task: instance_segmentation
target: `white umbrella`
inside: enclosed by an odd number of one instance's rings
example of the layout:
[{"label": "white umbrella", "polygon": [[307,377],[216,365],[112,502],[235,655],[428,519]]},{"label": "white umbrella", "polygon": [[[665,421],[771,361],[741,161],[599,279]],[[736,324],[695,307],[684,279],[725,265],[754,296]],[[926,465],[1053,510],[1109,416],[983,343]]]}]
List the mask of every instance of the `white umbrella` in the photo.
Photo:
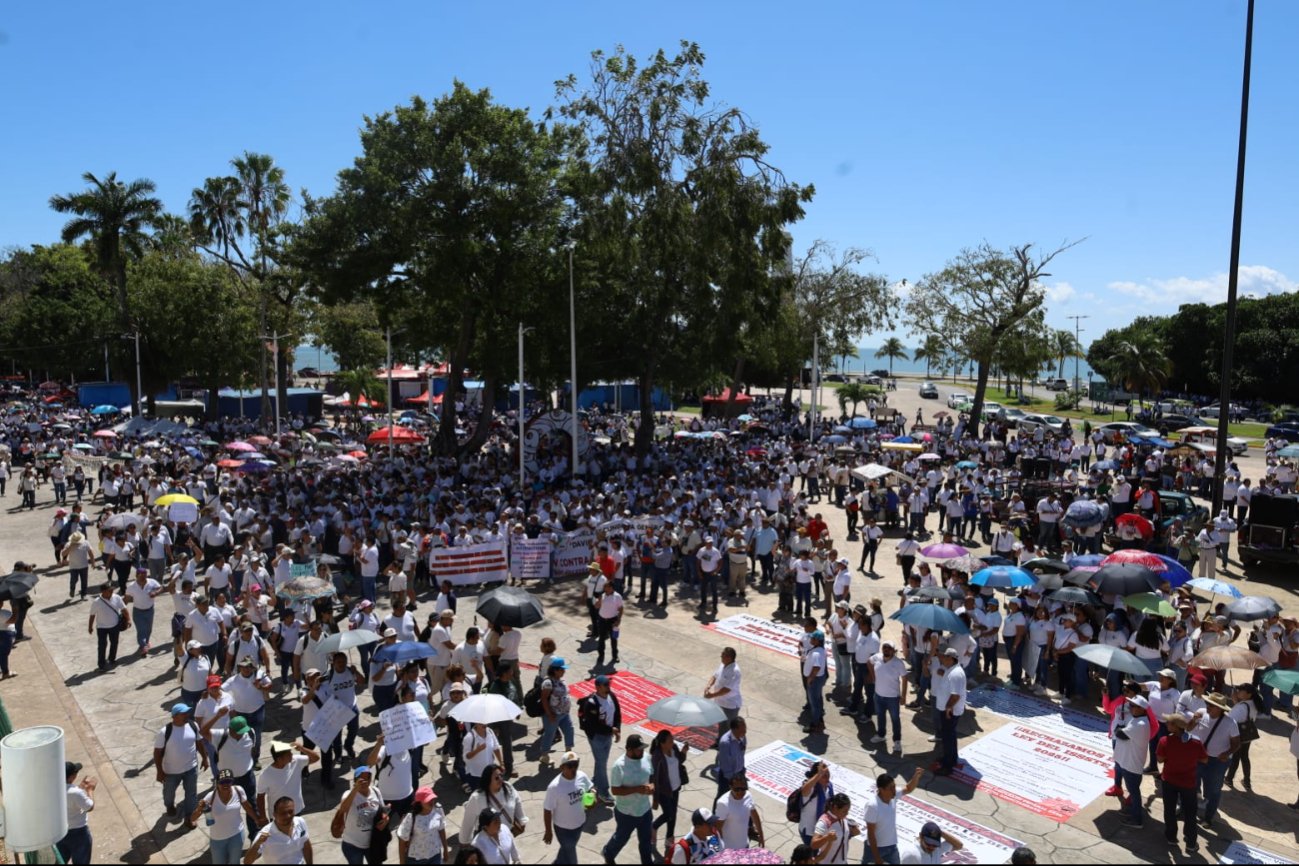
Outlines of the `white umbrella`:
[{"label": "white umbrella", "polygon": [[488,725],[500,722],[512,721],[523,713],[523,709],[502,695],[492,694],[479,694],[467,698],[451,710],[449,715],[462,723]]},{"label": "white umbrella", "polygon": [[655,702],[646,709],[646,716],[650,719],[672,727],[709,727],[720,723],[726,719],[726,713],[713,701],[705,698],[687,695],[674,695]]},{"label": "white umbrella", "polygon": [[318,647],[318,651],[324,653],[332,653],[345,651],[355,647],[376,643],[382,639],[380,635],[372,631],[364,629],[353,629],[329,636],[322,640]]}]

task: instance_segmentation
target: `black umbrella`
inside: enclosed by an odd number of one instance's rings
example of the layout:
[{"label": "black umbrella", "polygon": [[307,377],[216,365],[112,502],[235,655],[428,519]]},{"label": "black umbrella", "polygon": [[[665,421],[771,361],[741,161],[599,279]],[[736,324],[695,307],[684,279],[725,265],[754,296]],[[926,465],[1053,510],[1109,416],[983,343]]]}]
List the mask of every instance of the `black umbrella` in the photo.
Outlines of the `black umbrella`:
[{"label": "black umbrella", "polygon": [[987,566],[1013,566],[1016,564],[1014,561],[1002,556],[990,554],[978,557],[980,561],[984,562]]},{"label": "black umbrella", "polygon": [[0,601],[23,598],[29,594],[40,578],[36,575],[28,572],[14,572],[0,579]]},{"label": "black umbrella", "polygon": [[1077,587],[1067,586],[1049,593],[1046,597],[1051,600],[1067,604],[1076,604],[1097,605],[1101,603],[1099,596],[1088,590]]},{"label": "black umbrella", "polygon": [[1280,612],[1281,608],[1277,602],[1270,598],[1257,596],[1245,596],[1231,602],[1227,606],[1228,615],[1232,620],[1251,621],[1266,619]]},{"label": "black umbrella", "polygon": [[1075,586],[1087,586],[1098,569],[1094,567],[1078,567],[1072,569],[1063,575],[1062,579],[1064,584]]},{"label": "black umbrella", "polygon": [[485,618],[488,622],[520,628],[540,622],[544,619],[544,611],[539,600],[522,587],[501,586],[480,596],[476,609],[477,613]]},{"label": "black umbrella", "polygon": [[1061,589],[1065,586],[1064,578],[1058,574],[1048,574],[1035,575],[1037,582],[1034,587],[1039,591],[1043,593]]},{"label": "black umbrella", "polygon": [[1043,557],[1039,557],[1028,561],[1022,567],[1030,571],[1037,573],[1045,573],[1061,575],[1065,575],[1071,571],[1071,567],[1062,561]]},{"label": "black umbrella", "polygon": [[954,600],[961,600],[965,598],[966,592],[960,588],[949,589],[935,585],[906,591],[908,599],[919,599],[943,601]]},{"label": "black umbrella", "polygon": [[1103,566],[1093,574],[1089,583],[1092,589],[1099,593],[1107,593],[1125,596],[1152,591],[1159,588],[1161,581],[1154,571],[1144,566],[1128,563],[1112,563]]}]

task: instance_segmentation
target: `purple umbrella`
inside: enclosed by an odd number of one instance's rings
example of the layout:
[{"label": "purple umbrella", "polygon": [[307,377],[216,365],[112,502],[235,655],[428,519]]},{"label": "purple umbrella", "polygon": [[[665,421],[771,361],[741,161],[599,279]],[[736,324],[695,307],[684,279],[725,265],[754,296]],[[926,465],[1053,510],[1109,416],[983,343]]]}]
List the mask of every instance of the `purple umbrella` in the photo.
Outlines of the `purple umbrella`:
[{"label": "purple umbrella", "polygon": [[936,543],[923,548],[921,552],[924,557],[934,559],[940,559],[944,560],[962,557],[968,554],[969,550],[959,545],[950,543]]}]

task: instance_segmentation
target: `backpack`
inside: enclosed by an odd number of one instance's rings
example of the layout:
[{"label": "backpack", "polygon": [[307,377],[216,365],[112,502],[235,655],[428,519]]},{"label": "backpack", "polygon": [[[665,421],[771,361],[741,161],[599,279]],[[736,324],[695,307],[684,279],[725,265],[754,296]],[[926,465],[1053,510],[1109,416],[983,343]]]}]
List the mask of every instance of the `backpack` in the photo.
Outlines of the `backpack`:
[{"label": "backpack", "polygon": [[527,715],[532,718],[537,718],[543,716],[543,711],[540,684],[533,686],[525,695],[523,701],[523,706]]},{"label": "backpack", "polygon": [[793,790],[786,799],[785,810],[785,816],[787,821],[796,824],[800,823],[803,803],[800,785]]},{"label": "backpack", "polygon": [[[164,753],[174,730],[174,725],[168,724],[164,732],[164,745],[163,747]],[[200,738],[198,725],[192,721],[188,721],[186,724],[194,733],[196,741]]]}]

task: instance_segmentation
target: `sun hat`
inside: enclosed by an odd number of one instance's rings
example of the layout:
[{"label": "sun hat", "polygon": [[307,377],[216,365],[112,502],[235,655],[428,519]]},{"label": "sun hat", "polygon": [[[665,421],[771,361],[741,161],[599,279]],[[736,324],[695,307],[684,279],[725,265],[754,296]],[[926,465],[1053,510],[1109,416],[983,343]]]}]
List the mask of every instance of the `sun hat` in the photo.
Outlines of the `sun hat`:
[{"label": "sun hat", "polygon": [[1214,692],[1209,694],[1205,698],[1206,704],[1212,705],[1224,711],[1230,711],[1231,705],[1224,695]]},{"label": "sun hat", "polygon": [[383,638],[397,637],[398,635],[397,631],[393,628],[387,628],[383,633]]},{"label": "sun hat", "polygon": [[1127,703],[1128,703],[1143,710],[1149,708],[1149,703],[1147,699],[1139,694],[1131,697],[1127,698]]}]

